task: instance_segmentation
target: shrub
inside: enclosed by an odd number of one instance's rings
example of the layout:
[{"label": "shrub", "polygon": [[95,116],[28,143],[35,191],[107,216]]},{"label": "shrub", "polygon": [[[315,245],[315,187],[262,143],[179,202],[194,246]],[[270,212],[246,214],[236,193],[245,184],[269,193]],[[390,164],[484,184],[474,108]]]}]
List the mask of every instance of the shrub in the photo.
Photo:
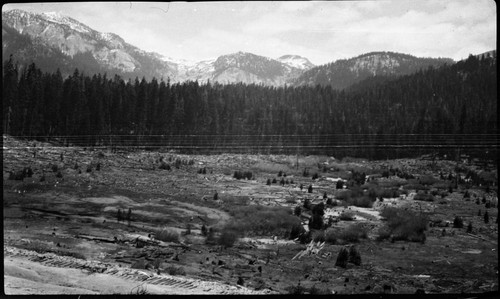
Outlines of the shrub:
[{"label": "shrub", "polygon": [[345,211],[340,214],[339,219],[345,221],[350,221],[354,220],[355,216],[353,212],[351,211]]},{"label": "shrub", "polygon": [[336,184],[336,189],[343,189],[344,184],[343,180],[339,179]]},{"label": "shrub", "polygon": [[301,215],[302,210],[300,206],[296,206],[294,210],[294,215],[299,216]]},{"label": "shrub", "polygon": [[138,259],[140,260],[137,260],[133,263],[132,263],[130,267],[133,269],[146,269],[147,265],[147,261],[143,259]]},{"label": "shrub", "polygon": [[272,183],[274,184],[278,183],[277,182],[276,178],[273,178]]},{"label": "shrub", "polygon": [[159,167],[159,169],[166,170],[171,170],[171,169],[170,165],[166,163],[163,161],[162,161]]},{"label": "shrub", "polygon": [[318,214],[316,215],[323,216],[324,214],[324,205],[321,201],[321,203],[317,204],[312,207],[312,211],[313,215]]},{"label": "shrub", "polygon": [[267,185],[271,185],[271,179],[268,178],[266,184]]},{"label": "shrub", "polygon": [[305,200],[304,198],[304,205],[303,203],[304,208],[309,209],[311,209],[311,206],[310,199],[306,198]]},{"label": "shrub", "polygon": [[213,228],[209,228],[206,236],[205,243],[209,245],[213,245],[217,244],[217,240],[218,241],[215,236],[215,230]]},{"label": "shrub", "polygon": [[222,231],[217,241],[218,244],[224,246],[224,248],[232,247],[234,244],[238,239],[238,233],[230,229],[225,227]]},{"label": "shrub", "polygon": [[349,254],[348,250],[344,247],[342,247],[337,257],[336,261],[335,266],[345,268],[347,267],[348,259],[349,261]]},{"label": "shrub", "polygon": [[317,173],[316,173],[312,176],[312,180],[315,180],[319,178],[317,177],[319,177]]},{"label": "shrub", "polygon": [[32,167],[26,167],[23,169],[23,173],[25,177],[31,178],[33,174],[33,172],[31,168]]},{"label": "shrub", "polygon": [[325,242],[325,235],[324,231],[320,230],[317,230],[312,232],[312,240],[315,242]]},{"label": "shrub", "polygon": [[297,223],[296,224],[292,226],[290,231],[289,238],[290,239],[292,240],[298,238],[303,234],[307,232],[306,231],[302,225],[303,224]]},{"label": "shrub", "polygon": [[340,232],[338,236],[341,239],[347,242],[357,242],[362,238],[366,239],[367,237],[367,228],[365,227],[360,223],[356,223],[349,226]]},{"label": "shrub", "polygon": [[174,165],[178,170],[182,164],[182,160],[179,158],[177,158]]},{"label": "shrub", "polygon": [[247,171],[243,173],[244,177],[248,180],[251,180],[253,177],[253,173],[249,171]]},{"label": "shrub", "polygon": [[323,228],[323,218],[321,215],[312,213],[314,214],[312,216],[309,220],[309,221],[308,225],[310,230],[313,229],[318,229],[318,230]]},{"label": "shrub", "polygon": [[373,205],[374,200],[373,200],[366,196],[361,196],[363,197],[352,198],[347,201],[349,204],[354,206],[361,207],[371,208]]},{"label": "shrub", "polygon": [[287,287],[288,294],[295,295],[300,295],[305,294],[306,290],[306,288],[305,288],[299,284],[296,286],[291,286]]},{"label": "shrub", "polygon": [[308,189],[308,193],[312,193],[313,192],[313,188],[312,185],[309,185]]},{"label": "shrub", "polygon": [[463,228],[463,220],[458,216],[456,216],[454,220],[453,227],[456,228]]},{"label": "shrub", "polygon": [[61,172],[59,170],[56,175],[57,178],[62,178],[63,176]]},{"label": "shrub", "polygon": [[435,178],[433,176],[427,175],[422,175],[418,180],[420,184],[425,185],[431,185],[439,181]]},{"label": "shrub", "polygon": [[315,286],[317,285],[313,285],[313,286],[309,288],[309,292],[307,292],[311,295],[330,295],[332,294],[330,290],[327,288],[319,288]]},{"label": "shrub", "polygon": [[485,211],[484,216],[484,221],[485,223],[489,223],[489,216],[488,211]]},{"label": "shrub", "polygon": [[17,171],[15,172],[10,172],[9,177],[8,179],[11,180],[23,180],[25,177],[25,173],[22,171]]},{"label": "shrub", "polygon": [[181,267],[176,267],[172,265],[171,265],[164,269],[170,275],[186,275],[186,274],[185,270]]},{"label": "shrub", "polygon": [[58,170],[58,166],[54,164],[51,166],[51,168],[53,172],[57,172]]},{"label": "shrub", "polygon": [[325,238],[325,242],[329,243],[330,244],[336,244],[338,239],[339,239],[338,234],[335,229],[329,228],[331,229],[327,229],[324,234]]},{"label": "shrub", "polygon": [[171,242],[178,243],[179,241],[179,236],[178,232],[172,230],[166,229],[162,229],[161,231],[157,231],[155,234],[155,238],[162,241],[167,242]]},{"label": "shrub", "polygon": [[360,266],[361,264],[361,256],[356,246],[351,246],[349,250],[349,257],[348,262],[355,264],[355,265]]},{"label": "shrub", "polygon": [[303,175],[304,177],[308,177],[309,176],[309,172],[307,168],[306,167],[303,171]]},{"label": "shrub", "polygon": [[429,220],[427,216],[414,213],[413,211],[400,209],[396,208],[389,207],[382,210],[381,216],[385,218],[387,222],[386,227],[387,229],[393,237],[398,240],[421,241],[425,241],[425,232]]},{"label": "shrub", "polygon": [[201,234],[204,236],[206,236],[208,231],[204,223],[201,228]]},{"label": "shrub", "polygon": [[344,200],[345,201],[351,198],[352,196],[352,191],[350,190],[342,190],[336,194],[336,198],[340,200]]},{"label": "shrub", "polygon": [[430,202],[434,201],[434,196],[431,194],[426,194],[422,192],[418,192],[414,197],[414,200],[422,201],[426,201]]},{"label": "shrub", "polygon": [[471,222],[470,221],[467,227],[467,233],[472,233],[472,231],[473,227]]}]

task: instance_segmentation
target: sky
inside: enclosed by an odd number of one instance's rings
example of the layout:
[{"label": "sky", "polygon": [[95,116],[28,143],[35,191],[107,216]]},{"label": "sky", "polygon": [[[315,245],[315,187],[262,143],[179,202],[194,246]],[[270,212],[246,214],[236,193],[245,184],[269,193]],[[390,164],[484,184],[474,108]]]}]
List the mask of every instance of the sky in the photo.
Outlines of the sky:
[{"label": "sky", "polygon": [[374,51],[389,51],[409,54],[419,57],[444,57],[460,60],[472,54],[478,54],[496,49],[497,21],[495,0],[367,0],[363,1],[282,1],[178,2],[73,2],[45,3],[11,3],[2,5],[2,11],[17,8],[36,13],[47,12],[56,12],[73,18],[100,32],[110,32],[120,35],[126,42],[146,51],[155,52],[172,58],[198,61],[217,58],[218,56],[242,51],[273,58],[288,54],[299,55],[307,58],[316,65],[328,63],[340,59],[346,59]]}]

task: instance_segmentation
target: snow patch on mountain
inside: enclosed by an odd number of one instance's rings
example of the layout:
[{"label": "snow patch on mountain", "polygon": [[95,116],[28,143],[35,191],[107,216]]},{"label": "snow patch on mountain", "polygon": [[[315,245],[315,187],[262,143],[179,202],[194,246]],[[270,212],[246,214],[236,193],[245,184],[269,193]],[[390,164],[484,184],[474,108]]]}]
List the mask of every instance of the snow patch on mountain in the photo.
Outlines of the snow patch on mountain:
[{"label": "snow patch on mountain", "polygon": [[277,60],[292,67],[302,70],[307,70],[315,66],[312,64],[307,58],[299,56],[300,55],[284,55],[278,58],[277,59]]},{"label": "snow patch on mountain", "polygon": [[71,18],[64,16],[57,12],[46,12],[41,14],[46,20],[51,22],[60,24],[68,26],[72,29],[79,32],[84,33],[89,33],[93,30],[87,26]]}]

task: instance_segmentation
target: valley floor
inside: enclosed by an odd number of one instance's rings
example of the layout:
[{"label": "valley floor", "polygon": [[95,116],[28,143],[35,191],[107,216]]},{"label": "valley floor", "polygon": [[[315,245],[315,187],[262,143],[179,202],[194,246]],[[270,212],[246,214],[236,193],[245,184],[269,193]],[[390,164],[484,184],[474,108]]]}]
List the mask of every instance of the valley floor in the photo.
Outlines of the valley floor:
[{"label": "valley floor", "polygon": [[[347,178],[354,170],[374,175],[381,169],[398,168],[414,175],[439,177],[440,172],[447,174],[454,171],[455,162],[412,159],[365,161],[358,159],[337,160],[332,157],[301,156],[296,167],[297,157],[273,155],[183,155],[172,152],[109,152],[104,149],[86,149],[78,147],[59,147],[36,141],[23,141],[3,135],[4,293],[9,294],[280,294],[298,292],[299,286],[309,293],[361,294],[404,293],[463,293],[486,294],[498,291],[498,204],[496,185],[487,192],[483,187],[472,186],[467,190],[471,199],[464,199],[465,187],[460,186],[444,196],[437,196],[433,202],[414,200],[418,190],[409,188],[406,195],[375,200],[372,207],[355,207],[340,199],[342,190],[337,190],[335,182],[340,178]],[[334,244],[326,242],[318,253],[294,258],[309,245],[288,239],[289,232],[274,234],[250,232],[228,248],[208,243],[202,231],[203,226],[219,231],[234,220],[234,213],[243,206],[285,207],[291,211],[307,199],[313,204],[322,202],[325,193],[338,204],[325,208],[325,219],[335,219],[332,228],[343,230],[358,222],[368,228],[367,236],[354,243],[341,240]],[[385,222],[379,214],[388,205],[427,214],[434,225],[427,227],[425,243],[404,241],[376,240]],[[346,268],[334,266],[340,249],[353,244],[358,248],[362,259],[361,265],[348,264]],[[411,185],[394,175],[386,178],[375,176],[378,186]],[[9,179],[10,173],[30,166],[34,174],[21,180]],[[237,180],[232,176],[236,170],[253,172],[252,180]],[[157,236],[163,228],[178,235],[173,240],[161,240]],[[464,228],[453,228],[453,222],[456,215],[464,219]],[[125,215],[130,208],[132,221],[117,219],[118,209]],[[340,215],[347,211],[356,215],[352,221],[339,220]],[[429,188],[446,189],[445,181],[437,179]],[[288,184],[279,185],[278,171],[286,172]],[[320,177],[314,180],[301,174],[305,167]],[[305,228],[311,212],[303,208],[301,219]],[[171,170],[159,169],[162,161],[171,166]],[[278,182],[267,186],[267,180],[277,178]],[[494,206],[488,208],[482,201],[483,197]],[[488,211],[490,221],[485,224],[484,215]],[[487,172],[497,177],[497,168]],[[471,164],[466,164],[471,169],[482,170]],[[470,222],[473,231],[465,230]],[[306,192],[310,184],[314,192]]]}]

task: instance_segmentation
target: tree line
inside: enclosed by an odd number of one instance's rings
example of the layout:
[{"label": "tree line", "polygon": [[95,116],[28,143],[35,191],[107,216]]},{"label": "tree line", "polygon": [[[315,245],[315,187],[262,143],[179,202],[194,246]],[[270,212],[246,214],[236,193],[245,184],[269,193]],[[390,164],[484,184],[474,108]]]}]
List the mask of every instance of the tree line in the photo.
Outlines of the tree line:
[{"label": "tree line", "polygon": [[472,55],[466,60],[437,68],[433,67],[400,77],[378,77],[370,78],[348,89],[336,90],[329,86],[272,87],[263,85],[236,83],[223,85],[216,82],[199,83],[191,81],[171,84],[169,80],[123,79],[117,75],[110,79],[104,74],[86,75],[77,69],[64,79],[60,71],[45,74],[33,63],[21,69],[11,57],[3,64],[3,131],[9,135],[37,139],[59,138],[69,144],[92,146],[140,146],[173,148],[181,151],[206,153],[226,152],[346,155],[370,158],[393,158],[433,152],[452,152],[461,147],[462,151],[484,155],[485,150],[496,158],[497,144],[497,98],[496,57],[477,58]]}]

